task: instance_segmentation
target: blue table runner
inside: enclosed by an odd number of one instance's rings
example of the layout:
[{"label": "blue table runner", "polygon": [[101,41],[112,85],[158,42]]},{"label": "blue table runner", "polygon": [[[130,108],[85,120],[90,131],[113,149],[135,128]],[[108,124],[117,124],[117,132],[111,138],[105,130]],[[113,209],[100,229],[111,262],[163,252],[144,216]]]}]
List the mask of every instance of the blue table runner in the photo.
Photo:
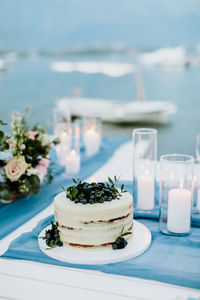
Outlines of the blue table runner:
[{"label": "blue table runner", "polygon": [[104,265],[79,265],[61,262],[47,256],[39,249],[38,242],[38,236],[42,229],[49,225],[51,219],[53,221],[53,215],[41,221],[38,224],[31,232],[25,233],[12,242],[9,248],[2,257],[5,258],[19,259],[61,266],[94,270],[98,270],[106,273],[137,277],[145,279],[156,280],[161,282],[183,286],[198,289],[200,288],[200,228],[192,228],[192,233],[186,237],[178,237],[165,235],[159,232],[159,225],[157,221],[148,219],[148,220],[141,219],[140,222],[142,223],[150,229],[152,234],[152,243],[149,249],[141,255],[135,258],[122,262]]},{"label": "blue table runner", "polygon": [[[52,203],[54,197],[57,193],[61,191],[61,185],[65,186],[71,183],[71,178],[65,178],[62,176],[56,176],[54,180],[49,184],[41,186],[41,191],[39,195],[31,195],[29,199],[26,197],[21,198],[9,204],[4,204],[0,202],[0,239],[4,238],[7,235],[29,220],[43,210]],[[81,168],[80,173],[77,177],[81,179],[87,178],[102,166],[113,154],[117,147],[128,141],[127,139],[111,138],[108,139],[104,138],[103,141],[101,151],[92,157],[86,157],[83,151],[81,157]],[[55,166],[53,172],[58,174],[60,169]],[[53,158],[54,162],[56,159],[55,154]]]}]

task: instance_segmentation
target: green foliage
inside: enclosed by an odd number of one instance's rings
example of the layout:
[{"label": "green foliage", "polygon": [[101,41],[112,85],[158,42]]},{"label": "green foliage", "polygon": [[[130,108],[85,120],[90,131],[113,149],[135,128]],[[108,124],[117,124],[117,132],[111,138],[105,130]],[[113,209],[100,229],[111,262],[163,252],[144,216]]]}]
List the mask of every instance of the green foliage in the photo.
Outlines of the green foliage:
[{"label": "green foliage", "polygon": [[106,184],[108,188],[113,188],[117,195],[117,199],[119,200],[122,195],[122,193],[126,193],[127,192],[124,188],[124,184],[121,185],[120,190],[120,192],[115,186],[119,180],[120,178],[121,177],[117,178],[115,174],[114,179],[113,181],[109,176],[108,179],[109,183]]},{"label": "green foliage", "polygon": [[[8,137],[6,136],[5,135],[3,131],[1,129],[0,132],[0,151],[3,151],[9,149],[9,144],[7,142]],[[0,119],[0,122],[2,122],[1,125],[4,124],[2,125],[6,125],[6,123],[3,123]]]},{"label": "green foliage", "polygon": [[[38,164],[43,158],[48,159],[48,155],[52,148],[60,142],[58,138],[53,140],[46,134],[46,129],[38,125],[36,125],[31,128],[29,124],[30,107],[28,107],[25,112],[23,116],[19,113],[16,112],[13,116],[11,125],[12,129],[12,136],[10,137],[5,135],[4,131],[0,129],[0,151],[7,151],[8,155],[2,155],[2,160],[0,160],[0,167],[2,171],[10,158],[15,157],[24,157],[27,164],[29,164],[27,169],[17,181],[12,181],[5,175],[1,176],[3,182],[0,182],[0,199],[9,200],[13,194],[17,196],[33,193],[34,194],[38,194],[40,191],[40,179],[38,174],[31,171],[28,175],[28,169],[35,169]],[[45,182],[50,182],[53,178],[52,174],[49,169],[45,178]],[[0,125],[8,125],[1,120],[0,120]]]},{"label": "green foliage", "polygon": [[35,194],[37,194],[41,191],[39,189],[40,185],[40,181],[38,177],[39,176],[33,175],[29,176],[25,176],[24,180],[23,181],[24,186],[28,188],[27,192]]},{"label": "green foliage", "polygon": [[52,220],[51,223],[51,228],[45,231],[45,236],[41,238],[44,239],[46,242],[47,246],[49,246],[50,247],[46,249],[48,250],[54,248],[58,246],[60,247],[63,246],[63,242],[60,240],[60,236],[58,228],[58,224],[56,221],[55,225]]},{"label": "green foliage", "polygon": [[0,125],[4,126],[8,124],[6,123],[1,120],[0,121]]},{"label": "green foliage", "polygon": [[47,151],[46,147],[42,146],[42,145],[41,141],[36,138],[34,140],[26,138],[25,147],[26,145],[25,149],[22,150],[22,155],[24,155],[26,159],[27,162],[32,164],[33,167],[35,167],[38,163],[41,158],[41,157],[45,157],[47,156],[49,151]]},{"label": "green foliage", "polygon": [[0,199],[9,200],[11,199],[11,195],[10,186],[6,183],[4,183],[0,182]]}]

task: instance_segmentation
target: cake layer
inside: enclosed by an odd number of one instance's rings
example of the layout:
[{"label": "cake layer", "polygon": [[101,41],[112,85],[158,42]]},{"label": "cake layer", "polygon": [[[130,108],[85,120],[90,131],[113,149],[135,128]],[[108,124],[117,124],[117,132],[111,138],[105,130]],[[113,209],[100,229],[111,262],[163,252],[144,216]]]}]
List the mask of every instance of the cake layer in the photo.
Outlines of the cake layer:
[{"label": "cake layer", "polygon": [[64,228],[59,226],[60,236],[62,241],[65,242],[77,244],[88,245],[98,245],[108,243],[113,243],[119,235],[122,229],[124,228],[125,233],[127,231],[133,230],[132,229],[133,220],[128,219],[130,220],[124,221],[124,222],[114,226],[108,226],[108,224],[103,224],[101,228],[85,229],[78,228],[72,229]]},{"label": "cake layer", "polygon": [[58,216],[60,214],[65,217],[77,220],[88,221],[93,221],[104,220],[106,221],[115,218],[117,218],[123,215],[127,215],[131,207],[132,209],[132,197],[130,193],[124,193],[120,200],[115,199],[109,202],[89,204],[84,205],[80,203],[76,204],[68,198],[67,199],[64,191],[55,197],[55,212]]},{"label": "cake layer", "polygon": [[84,205],[80,203],[76,204],[65,196],[67,195],[63,192],[55,196],[55,219],[57,223],[58,221],[61,240],[65,243],[84,245],[94,245],[96,246],[109,243],[113,243],[124,227],[124,232],[131,230],[133,223],[133,203],[131,193],[124,193],[119,200],[116,199],[109,202],[89,204]]}]

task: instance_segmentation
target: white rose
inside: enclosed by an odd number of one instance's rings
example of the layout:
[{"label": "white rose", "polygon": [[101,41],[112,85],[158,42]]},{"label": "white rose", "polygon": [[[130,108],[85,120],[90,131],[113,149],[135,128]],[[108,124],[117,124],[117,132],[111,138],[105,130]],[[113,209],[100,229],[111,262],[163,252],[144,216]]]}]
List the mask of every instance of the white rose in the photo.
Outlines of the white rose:
[{"label": "white rose", "polygon": [[29,165],[26,162],[24,156],[20,156],[22,157],[14,157],[9,161],[7,163],[5,167],[4,167],[7,178],[11,180],[9,181],[17,181],[25,172]]},{"label": "white rose", "polygon": [[24,150],[26,148],[25,144],[22,144],[20,147],[21,150]]},{"label": "white rose", "polygon": [[40,183],[42,183],[44,179],[44,175],[41,173],[39,173],[38,176],[40,180]]},{"label": "white rose", "polygon": [[48,134],[43,134],[41,138],[42,147],[43,146],[45,146],[51,142],[49,138]]},{"label": "white rose", "polygon": [[27,174],[28,176],[35,175],[39,176],[39,170],[35,168],[31,168],[27,169]]}]

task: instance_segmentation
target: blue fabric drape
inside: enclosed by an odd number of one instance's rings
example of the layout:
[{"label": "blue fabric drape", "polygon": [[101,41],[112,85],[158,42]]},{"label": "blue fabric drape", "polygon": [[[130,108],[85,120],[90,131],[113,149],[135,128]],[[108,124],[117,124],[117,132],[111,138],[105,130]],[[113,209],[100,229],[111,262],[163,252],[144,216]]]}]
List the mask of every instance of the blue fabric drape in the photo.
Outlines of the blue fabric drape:
[{"label": "blue fabric drape", "polygon": [[193,228],[191,234],[186,237],[178,237],[163,235],[159,230],[158,222],[154,220],[138,220],[150,229],[152,234],[152,243],[149,249],[141,255],[135,258],[123,262],[104,265],[78,265],[61,262],[50,258],[40,251],[38,244],[38,236],[42,229],[49,225],[51,219],[53,221],[53,215],[39,222],[39,223],[33,231],[23,234],[14,241],[11,244],[8,250],[4,253],[3,258],[7,258],[27,260],[61,266],[94,270],[98,270],[107,273],[130,276],[159,281],[172,284],[199,289],[200,287],[200,228]]},{"label": "blue fabric drape", "polygon": [[[29,220],[48,206],[52,203],[54,197],[61,189],[61,185],[65,186],[71,183],[71,178],[66,178],[62,176],[59,176],[59,172],[63,172],[63,169],[55,165],[53,170],[57,175],[51,184],[44,185],[41,187],[41,191],[39,195],[31,195],[29,199],[25,197],[18,199],[12,203],[8,204],[4,204],[0,202],[0,239],[4,238],[4,237],[23,224]],[[103,139],[101,151],[92,157],[86,157],[83,151],[81,157],[81,167],[80,174],[74,177],[82,179],[86,178],[89,176],[101,167],[112,155],[116,148],[129,140],[116,138]],[[56,158],[54,154],[53,159],[56,163]]]}]

